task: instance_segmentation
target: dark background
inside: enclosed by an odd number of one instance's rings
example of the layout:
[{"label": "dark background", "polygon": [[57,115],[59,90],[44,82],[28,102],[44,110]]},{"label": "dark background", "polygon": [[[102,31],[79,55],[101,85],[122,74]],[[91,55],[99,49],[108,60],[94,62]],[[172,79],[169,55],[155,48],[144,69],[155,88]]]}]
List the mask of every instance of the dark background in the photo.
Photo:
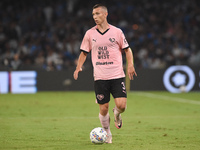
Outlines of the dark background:
[{"label": "dark background", "polygon": [[[200,1],[196,0],[134,0],[130,1],[114,0],[94,0],[90,1],[86,0],[36,0],[32,1],[28,0],[0,0],[0,71],[9,71],[36,70],[38,73],[38,89],[42,91],[47,90],[88,90],[93,88],[92,66],[89,54],[87,59],[83,67],[85,71],[81,73],[78,81],[72,80],[72,75],[75,68],[80,51],[80,44],[86,31],[95,25],[92,16],[92,7],[97,3],[104,3],[108,8],[108,22],[122,29],[133,52],[134,56],[134,63],[138,76],[131,83],[131,90],[165,90],[161,79],[164,72],[167,68],[173,65],[185,65],[189,66],[195,70],[196,78],[195,90],[199,90],[200,47]],[[126,60],[124,58],[124,70]]]}]

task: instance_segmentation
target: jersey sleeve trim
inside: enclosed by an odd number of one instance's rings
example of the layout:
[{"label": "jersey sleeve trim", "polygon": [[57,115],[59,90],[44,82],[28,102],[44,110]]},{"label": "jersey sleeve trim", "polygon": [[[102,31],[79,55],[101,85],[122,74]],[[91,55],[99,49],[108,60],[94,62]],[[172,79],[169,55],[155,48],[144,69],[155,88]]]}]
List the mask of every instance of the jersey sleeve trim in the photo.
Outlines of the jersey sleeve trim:
[{"label": "jersey sleeve trim", "polygon": [[122,50],[128,49],[130,46],[123,48]]},{"label": "jersey sleeve trim", "polygon": [[82,49],[79,50],[82,52],[84,52],[88,54],[89,52],[86,51]]}]

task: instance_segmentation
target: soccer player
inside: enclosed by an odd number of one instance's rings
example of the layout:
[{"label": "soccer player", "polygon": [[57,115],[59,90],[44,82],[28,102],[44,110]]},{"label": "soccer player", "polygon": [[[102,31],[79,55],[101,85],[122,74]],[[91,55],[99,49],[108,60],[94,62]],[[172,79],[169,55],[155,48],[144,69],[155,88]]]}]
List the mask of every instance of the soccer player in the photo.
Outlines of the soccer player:
[{"label": "soccer player", "polygon": [[80,47],[81,51],[76,68],[73,75],[75,80],[77,80],[79,72],[82,71],[82,67],[86,59],[88,53],[91,52],[92,63],[94,70],[94,85],[97,103],[98,103],[100,108],[99,117],[102,127],[107,131],[108,137],[106,143],[112,143],[112,135],[110,129],[110,117],[108,112],[109,108],[110,94],[114,97],[115,105],[113,109],[115,126],[119,129],[122,127],[122,122],[121,113],[125,112],[127,101],[127,97],[125,85],[124,80],[125,82],[125,74],[123,70],[122,51],[125,51],[126,57],[128,64],[127,72],[130,80],[133,80],[133,76],[135,75],[137,76],[133,63],[133,55],[128,43],[121,29],[118,28],[108,23],[107,20],[108,12],[107,7],[101,4],[96,4],[93,8],[93,13],[92,11],[93,18],[96,24],[97,25],[93,27],[86,32]]}]

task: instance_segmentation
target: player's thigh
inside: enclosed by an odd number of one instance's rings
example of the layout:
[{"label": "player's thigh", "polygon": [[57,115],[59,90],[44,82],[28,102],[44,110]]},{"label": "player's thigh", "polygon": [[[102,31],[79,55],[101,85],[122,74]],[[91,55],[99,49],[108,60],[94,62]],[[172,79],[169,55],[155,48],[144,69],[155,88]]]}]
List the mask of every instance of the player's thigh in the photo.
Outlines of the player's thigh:
[{"label": "player's thigh", "polygon": [[96,82],[95,80],[94,86],[96,98],[98,104],[104,104],[109,102],[110,100],[110,91],[109,87],[110,89],[109,85],[110,86],[108,81],[104,80],[97,80]]}]

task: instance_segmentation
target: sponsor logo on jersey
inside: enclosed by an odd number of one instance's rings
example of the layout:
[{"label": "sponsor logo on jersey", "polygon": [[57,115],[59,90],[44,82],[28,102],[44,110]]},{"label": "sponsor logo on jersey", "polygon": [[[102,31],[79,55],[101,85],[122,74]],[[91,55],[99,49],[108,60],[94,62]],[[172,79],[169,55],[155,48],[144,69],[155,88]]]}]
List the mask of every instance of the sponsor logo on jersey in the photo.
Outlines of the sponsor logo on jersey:
[{"label": "sponsor logo on jersey", "polygon": [[124,38],[124,43],[127,44],[127,40],[125,39]]},{"label": "sponsor logo on jersey", "polygon": [[100,59],[109,59],[109,51],[107,50],[107,46],[101,46],[99,47],[98,48],[98,54],[97,58]]},{"label": "sponsor logo on jersey", "polygon": [[96,65],[109,65],[113,64],[113,62],[96,62]]}]

